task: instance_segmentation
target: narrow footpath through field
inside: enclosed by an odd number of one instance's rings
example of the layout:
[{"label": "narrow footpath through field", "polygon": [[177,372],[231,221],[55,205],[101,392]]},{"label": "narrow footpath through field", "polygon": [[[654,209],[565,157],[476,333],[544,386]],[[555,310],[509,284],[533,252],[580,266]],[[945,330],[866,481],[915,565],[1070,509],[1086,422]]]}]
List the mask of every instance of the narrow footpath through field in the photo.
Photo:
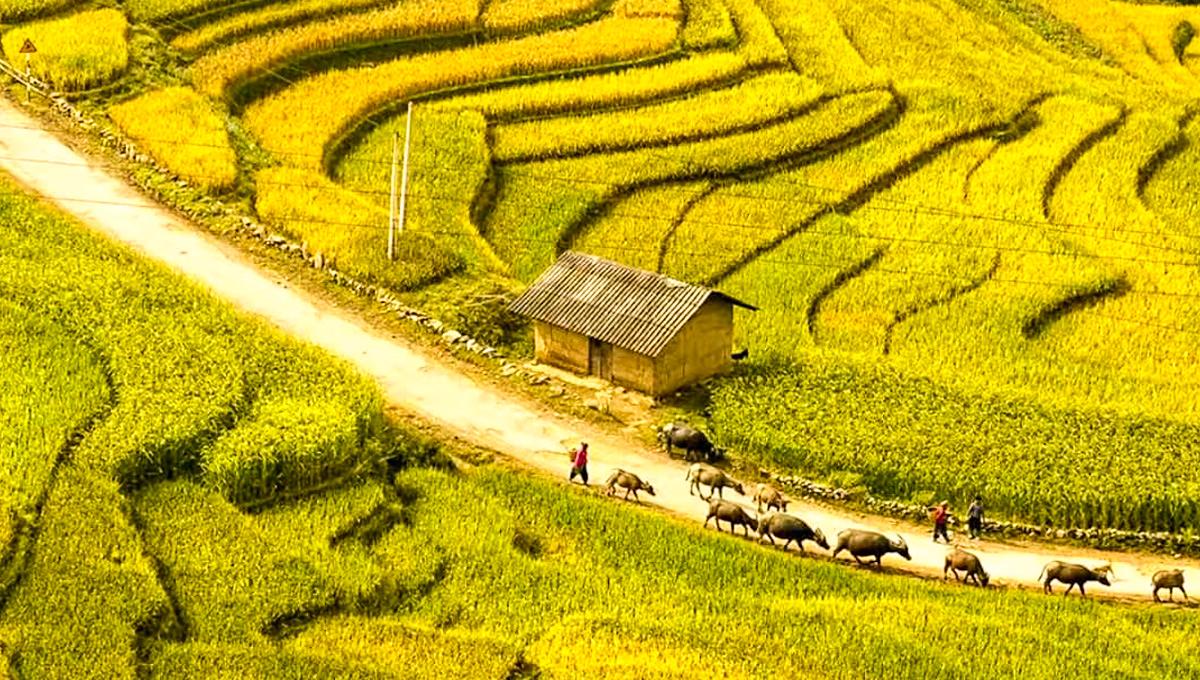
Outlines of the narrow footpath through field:
[{"label": "narrow footpath through field", "polygon": [[[322,304],[253,265],[234,248],[178,218],[40,128],[38,123],[0,96],[0,167],[25,185],[95,229],[194,279],[245,311],[265,317],[280,328],[348,360],[377,380],[386,398],[397,407],[436,424],[463,439],[564,478],[569,466],[565,447],[582,439],[591,443],[593,483],[602,482],[615,466],[633,471],[654,484],[659,496],[646,499],[677,515],[702,522],[708,505],[688,494],[684,464],[632,440],[559,415],[479,381],[433,359],[402,340],[377,332],[349,313]],[[973,546],[996,584],[1033,586],[1044,563],[1057,558],[1097,565],[1111,558],[1116,579],[1110,589],[1093,584],[1088,593],[1094,595],[1149,598],[1151,572],[1171,566],[1187,568],[1189,584],[1200,583],[1200,563],[1141,555],[1131,555],[1046,546],[1017,546],[983,541]],[[870,528],[904,536],[912,552],[912,563],[889,555],[884,564],[925,575],[941,575],[945,546],[932,543],[927,529],[807,503],[795,503],[791,511],[823,530],[832,543],[837,532],[848,527]]]}]

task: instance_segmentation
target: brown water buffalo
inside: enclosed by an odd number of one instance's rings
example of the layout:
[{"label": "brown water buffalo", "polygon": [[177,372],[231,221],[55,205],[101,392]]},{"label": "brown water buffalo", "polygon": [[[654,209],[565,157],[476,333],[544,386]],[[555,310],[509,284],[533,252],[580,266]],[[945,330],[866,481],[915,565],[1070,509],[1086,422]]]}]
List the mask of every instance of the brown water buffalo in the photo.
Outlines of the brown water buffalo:
[{"label": "brown water buffalo", "polygon": [[882,556],[888,553],[895,553],[911,561],[911,557],[906,543],[902,537],[897,536],[897,541],[893,541],[882,534],[871,531],[847,529],[839,533],[837,545],[832,554],[835,558],[843,550],[847,550],[858,563],[863,564],[861,557],[874,557],[876,565],[881,564]]},{"label": "brown water buffalo", "polygon": [[788,501],[779,490],[772,486],[767,484],[759,484],[754,494],[757,510],[760,514],[763,512],[763,505],[765,504],[768,511],[775,510],[786,513],[787,509]]},{"label": "brown water buffalo", "polygon": [[1068,589],[1063,596],[1068,595],[1073,588],[1078,586],[1082,597],[1086,597],[1084,585],[1091,580],[1106,586],[1111,585],[1108,577],[1112,574],[1111,566],[1107,564],[1094,569],[1079,565],[1055,560],[1045,565],[1038,580],[1044,576],[1044,593],[1052,593],[1051,581],[1057,580],[1068,585]]},{"label": "brown water buffalo", "polygon": [[704,524],[706,528],[709,521],[715,518],[715,524],[718,531],[720,531],[720,522],[724,521],[730,523],[730,532],[734,534],[736,525],[742,525],[744,529],[744,534],[748,537],[750,530],[757,530],[758,526],[757,520],[749,515],[744,509],[735,503],[718,499],[710,499],[708,513]]},{"label": "brown water buffalo", "polygon": [[652,496],[656,495],[652,485],[642,480],[635,474],[619,469],[617,469],[611,474],[606,483],[607,491],[607,495],[613,495],[618,485],[625,489],[624,500],[628,500],[630,493],[632,492],[635,502],[641,502],[638,498],[638,490],[644,491]]},{"label": "brown water buffalo", "polygon": [[[688,494],[699,495],[706,500],[711,500],[714,490],[723,500],[723,488],[727,487],[731,488],[741,495],[745,495],[743,485],[733,479],[721,470],[710,465],[702,463],[696,463],[690,466],[685,479],[691,483]],[[700,484],[710,486],[709,496],[705,498],[700,491]]]},{"label": "brown water buffalo", "polygon": [[1165,588],[1169,589],[1169,601],[1173,601],[1173,590],[1176,588],[1180,589],[1186,601],[1188,601],[1188,597],[1184,588],[1184,578],[1183,571],[1179,569],[1172,570],[1164,570],[1156,572],[1152,578],[1153,588],[1153,597],[1156,602],[1161,602],[1158,595],[1159,590]]},{"label": "brown water buffalo", "polygon": [[[957,580],[964,582],[968,579],[973,580],[979,587],[986,587],[989,582],[989,577],[982,567],[981,563],[977,556],[956,547],[953,551],[947,553],[944,564],[943,579],[945,579],[948,572],[953,571]],[[959,571],[965,572],[965,576],[960,577]]]},{"label": "brown water buffalo", "polygon": [[712,444],[704,433],[689,426],[672,423],[656,429],[657,438],[665,447],[670,456],[675,447],[683,449],[685,453],[685,459],[689,461],[699,461],[716,462],[722,457],[723,452]]},{"label": "brown water buffalo", "polygon": [[807,523],[800,519],[786,514],[771,514],[759,520],[758,527],[759,539],[760,543],[764,537],[774,546],[776,538],[784,540],[783,549],[787,550],[791,542],[796,541],[799,551],[804,552],[803,542],[807,540],[812,541],[822,548],[828,550],[829,546],[822,532],[818,529],[811,528]]}]

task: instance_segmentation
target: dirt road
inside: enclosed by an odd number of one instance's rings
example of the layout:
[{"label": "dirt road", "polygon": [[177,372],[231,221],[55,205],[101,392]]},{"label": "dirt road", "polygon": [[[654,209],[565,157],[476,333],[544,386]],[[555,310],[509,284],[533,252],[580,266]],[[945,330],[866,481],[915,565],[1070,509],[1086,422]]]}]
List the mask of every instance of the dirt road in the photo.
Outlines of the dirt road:
[{"label": "dirt road", "polygon": [[[239,252],[157,206],[116,177],[76,153],[0,97],[0,168],[89,226],[194,279],[243,310],[261,316],[286,331],[350,361],[376,379],[387,399],[398,407],[437,424],[464,439],[565,478],[569,465],[563,446],[584,439],[592,445],[592,482],[602,482],[614,466],[632,470],[653,484],[660,495],[649,500],[678,515],[702,521],[708,506],[689,493],[685,479],[686,465],[628,439],[546,411],[539,406],[485,384],[436,361],[406,343],[372,329],[349,314],[323,305],[251,264]],[[1200,563],[1043,546],[1024,547],[983,542],[974,546],[995,583],[1033,586],[1044,563],[1058,558],[1097,565],[1111,558],[1117,579],[1109,589],[1094,585],[1090,594],[1149,597],[1149,573],[1166,566],[1186,567],[1190,583],[1200,583]],[[926,529],[798,502],[790,509],[830,536],[849,526],[899,533],[911,547],[912,563],[890,556],[884,563],[921,574],[940,574],[946,547],[933,544]]]}]

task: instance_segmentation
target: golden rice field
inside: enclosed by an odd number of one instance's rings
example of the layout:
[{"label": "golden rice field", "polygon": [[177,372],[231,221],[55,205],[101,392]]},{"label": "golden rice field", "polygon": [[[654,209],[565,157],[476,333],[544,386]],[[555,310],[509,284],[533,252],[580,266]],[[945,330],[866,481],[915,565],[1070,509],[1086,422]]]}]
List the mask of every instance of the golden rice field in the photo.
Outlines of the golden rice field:
[{"label": "golden rice field", "polygon": [[1192,611],[1164,607],[1134,611],[1089,601],[904,579],[798,556],[677,522],[618,500],[573,491],[493,465],[452,472],[435,444],[383,424],[379,395],[343,364],[234,311],[195,286],[94,235],[0,177],[0,258],[9,265],[0,277],[0,550],[0,673],[19,678],[496,678],[757,678],[767,676],[942,678],[964,677],[1191,677],[1200,672],[1195,656],[1181,652],[1200,631]]},{"label": "golden rice field", "polygon": [[[1200,238],[1200,8],[1185,5],[1068,0],[441,0],[228,3],[222,0],[139,0],[126,6],[128,21],[158,35],[180,88],[124,97],[108,113],[172,170],[221,193],[237,182],[253,188],[256,214],[348,272],[453,310],[461,296],[441,292],[528,283],[564,249],[574,248],[723,289],[762,308],[738,317],[738,344],[752,349],[746,371],[713,387],[712,427],[747,458],[816,476],[857,475],[877,494],[906,498],[990,496],[995,513],[1051,523],[1153,530],[1192,530],[1200,512],[1199,398]],[[408,101],[415,102],[409,223],[397,263],[384,258],[392,147]],[[57,9],[13,1],[5,16],[51,22]],[[250,140],[230,145],[227,129],[247,130]],[[187,121],[195,135],[173,136],[174,120]],[[820,414],[856,414],[845,423]],[[814,414],[802,424],[788,413]]]},{"label": "golden rice field", "polygon": [[[175,175],[244,207],[349,274],[393,289],[451,319],[471,298],[520,288],[569,247],[716,287],[762,308],[738,315],[737,343],[751,358],[708,390],[709,430],[746,462],[833,480],[899,500],[985,496],[991,515],[1055,526],[1196,532],[1200,506],[1200,7],[1090,0],[131,0],[114,9],[43,0],[0,0],[0,31],[6,60],[33,35],[38,73],[65,91],[101,87],[82,98]],[[27,678],[326,677],[334,678],[1196,677],[1195,618],[1188,610],[1148,611],[899,580],[762,550],[493,468],[450,474],[430,444],[384,426],[378,394],[341,364],[239,316],[195,288],[93,237],[0,180],[0,618],[0,674]],[[410,100],[415,109],[407,221],[395,263],[385,257],[390,158]]]},{"label": "golden rice field", "polygon": [[108,115],[126,135],[168,165],[170,170],[203,187],[216,190],[229,189],[237,179],[237,159],[226,130],[224,118],[211,102],[191,89],[183,87],[172,87],[147,93],[111,108]]},{"label": "golden rice field", "polygon": [[[80,12],[60,18],[30,22],[4,32],[1,43],[5,58],[23,69],[26,61],[20,50],[26,40],[32,41],[37,50],[28,61],[31,74],[59,90],[80,90],[103,83],[115,77],[126,69],[129,57],[127,44],[128,22],[122,13],[114,8]],[[0,27],[3,27],[3,14],[0,12]]]}]

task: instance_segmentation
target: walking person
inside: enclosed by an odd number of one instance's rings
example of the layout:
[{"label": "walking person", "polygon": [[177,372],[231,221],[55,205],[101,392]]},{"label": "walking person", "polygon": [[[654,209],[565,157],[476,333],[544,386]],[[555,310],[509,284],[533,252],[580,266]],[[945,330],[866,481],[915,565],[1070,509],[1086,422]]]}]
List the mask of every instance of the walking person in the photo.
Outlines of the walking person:
[{"label": "walking person", "polygon": [[968,525],[970,538],[977,541],[982,532],[982,526],[984,510],[981,501],[981,497],[977,495],[974,499],[968,510]]},{"label": "walking person", "polygon": [[943,501],[933,509],[933,518],[934,522],[933,541],[937,542],[939,535],[948,545],[950,541],[947,531],[947,525],[949,520],[950,514],[948,510],[948,501]]},{"label": "walking person", "polygon": [[574,455],[573,462],[569,477],[569,481],[573,481],[577,475],[582,478],[582,482],[586,487],[588,484],[588,474],[587,470],[588,456],[588,444],[585,442],[581,442],[580,447],[574,451]]}]

